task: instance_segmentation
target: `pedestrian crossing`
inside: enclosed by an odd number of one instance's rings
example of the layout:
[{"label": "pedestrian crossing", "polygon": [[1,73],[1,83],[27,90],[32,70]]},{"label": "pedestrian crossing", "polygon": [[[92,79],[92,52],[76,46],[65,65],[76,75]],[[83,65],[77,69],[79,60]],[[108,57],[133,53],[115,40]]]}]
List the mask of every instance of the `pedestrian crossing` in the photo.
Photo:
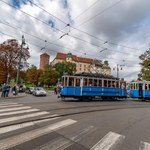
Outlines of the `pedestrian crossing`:
[{"label": "pedestrian crossing", "polygon": [[[75,132],[71,133],[70,137],[65,137],[60,134],[57,134],[57,131],[61,129],[71,128],[74,125],[78,124],[77,120],[75,120],[68,118],[64,119],[59,116],[56,114],[50,114],[52,113],[45,111],[41,111],[40,109],[29,107],[31,106],[24,106],[23,104],[4,102],[6,103],[0,103],[0,150],[6,150],[10,149],[14,150],[18,149],[24,150],[23,145],[26,144],[28,149],[32,150],[72,150],[73,147],[77,146],[76,150],[121,150],[117,148],[120,147],[125,140],[127,136],[123,135],[111,131],[107,133],[96,141],[94,139],[90,147],[83,146],[82,144],[78,144],[81,140],[85,138],[90,137],[90,135],[97,131],[97,128],[93,126],[88,126],[81,128]],[[47,142],[43,142],[41,145],[31,144],[33,145],[32,149],[27,143],[32,143],[35,139],[35,142],[38,138],[42,139],[45,136],[51,136],[52,133],[57,135],[56,137],[52,136]],[[142,141],[140,141],[139,144],[139,150],[150,150],[150,143]],[[24,119],[29,119],[34,118],[36,117],[41,118],[38,120],[25,122]],[[4,137],[6,138],[2,138],[2,136],[7,134],[9,135]],[[15,133],[15,132],[19,130],[21,130],[21,132]],[[13,122],[16,121],[14,125],[10,123]],[[22,119],[22,123],[18,123],[21,121]],[[24,130],[27,129],[29,130]],[[11,133],[13,134],[8,134]],[[20,146],[19,148],[17,147]]]}]

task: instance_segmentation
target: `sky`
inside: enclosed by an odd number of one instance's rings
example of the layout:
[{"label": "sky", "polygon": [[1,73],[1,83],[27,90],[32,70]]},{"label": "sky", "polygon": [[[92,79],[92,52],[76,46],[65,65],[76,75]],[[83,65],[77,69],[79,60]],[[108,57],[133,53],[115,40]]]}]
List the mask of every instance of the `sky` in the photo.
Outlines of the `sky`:
[{"label": "sky", "polygon": [[150,13],[150,0],[0,0],[0,44],[8,39],[16,39],[21,43],[22,36],[23,34],[27,45],[23,46],[28,46],[31,56],[28,62],[39,67],[40,54],[47,52],[50,56],[50,61],[53,60],[58,52],[69,53],[69,52],[80,57],[83,57],[101,60],[104,62],[106,60],[108,61],[112,71],[112,75],[117,76],[117,65],[119,70],[119,77],[123,78],[127,81],[136,80],[141,68],[139,64],[140,63],[139,56],[147,50],[149,50],[150,44],[150,21],[149,17]]}]

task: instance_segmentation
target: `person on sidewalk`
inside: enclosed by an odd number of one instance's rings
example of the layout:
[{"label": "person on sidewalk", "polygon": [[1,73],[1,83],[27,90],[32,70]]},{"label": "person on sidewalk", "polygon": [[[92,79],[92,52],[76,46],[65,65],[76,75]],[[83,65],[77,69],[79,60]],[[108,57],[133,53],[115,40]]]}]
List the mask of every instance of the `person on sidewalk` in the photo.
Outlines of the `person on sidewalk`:
[{"label": "person on sidewalk", "polygon": [[2,87],[2,92],[1,97],[4,97],[5,99],[6,95],[6,87],[7,89],[6,84],[5,82]]},{"label": "person on sidewalk", "polygon": [[17,94],[17,89],[16,84],[14,87],[13,85],[12,91],[14,96],[18,95]]},{"label": "person on sidewalk", "polygon": [[5,97],[8,97],[9,95],[10,89],[10,85],[7,84],[6,86],[6,90]]}]

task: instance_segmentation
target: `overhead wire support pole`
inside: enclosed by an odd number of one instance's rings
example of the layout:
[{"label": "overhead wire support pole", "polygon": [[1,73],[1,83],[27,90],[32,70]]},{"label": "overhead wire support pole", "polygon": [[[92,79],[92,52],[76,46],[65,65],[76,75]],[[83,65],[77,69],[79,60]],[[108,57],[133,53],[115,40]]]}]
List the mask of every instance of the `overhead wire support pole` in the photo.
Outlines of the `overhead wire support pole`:
[{"label": "overhead wire support pole", "polygon": [[19,55],[19,59],[17,71],[16,82],[16,84],[19,84],[19,79],[20,71],[21,67],[20,69],[22,56],[23,45],[25,44],[25,40],[23,34],[22,36],[21,49],[20,48]]}]

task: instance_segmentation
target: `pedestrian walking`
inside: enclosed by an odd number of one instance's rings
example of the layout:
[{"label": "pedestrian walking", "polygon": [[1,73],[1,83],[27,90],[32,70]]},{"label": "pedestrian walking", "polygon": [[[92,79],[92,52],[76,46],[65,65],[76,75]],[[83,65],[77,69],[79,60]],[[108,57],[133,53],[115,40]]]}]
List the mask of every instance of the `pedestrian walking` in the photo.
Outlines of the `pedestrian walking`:
[{"label": "pedestrian walking", "polygon": [[14,96],[18,95],[17,94],[17,89],[16,84],[14,87],[13,85],[12,91]]}]

